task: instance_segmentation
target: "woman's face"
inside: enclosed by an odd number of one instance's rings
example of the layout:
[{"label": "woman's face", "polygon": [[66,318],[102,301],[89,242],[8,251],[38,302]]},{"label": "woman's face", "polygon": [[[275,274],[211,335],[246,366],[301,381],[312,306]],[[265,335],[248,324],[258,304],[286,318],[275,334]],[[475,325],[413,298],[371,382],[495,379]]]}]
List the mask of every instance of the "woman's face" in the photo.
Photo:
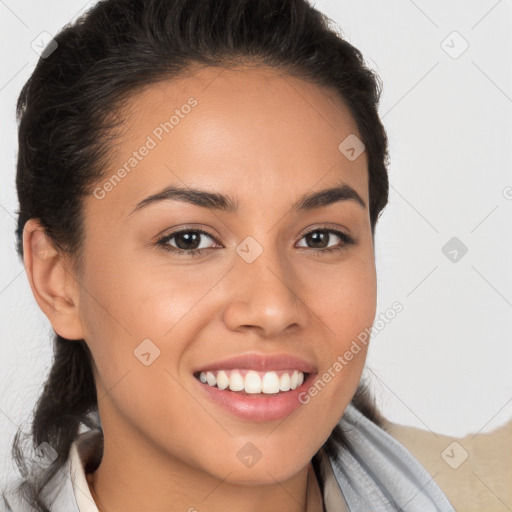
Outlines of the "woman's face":
[{"label": "woman's face", "polygon": [[[305,466],[331,433],[357,388],[365,361],[366,345],[349,362],[344,356],[360,332],[373,325],[376,303],[376,277],[369,211],[367,156],[357,145],[358,130],[347,109],[328,91],[266,67],[233,69],[205,68],[176,81],[150,86],[129,101],[130,112],[104,178],[84,203],[85,243],[84,264],[79,280],[79,312],[83,335],[94,357],[100,414],[105,436],[105,458],[123,452],[123,465],[139,468],[142,455],[146,467],[184,467],[230,482],[269,483],[286,479]],[[337,186],[345,188],[307,202],[306,197]],[[330,374],[313,394],[307,392],[326,373]],[[299,383],[296,390],[277,391]]]}]

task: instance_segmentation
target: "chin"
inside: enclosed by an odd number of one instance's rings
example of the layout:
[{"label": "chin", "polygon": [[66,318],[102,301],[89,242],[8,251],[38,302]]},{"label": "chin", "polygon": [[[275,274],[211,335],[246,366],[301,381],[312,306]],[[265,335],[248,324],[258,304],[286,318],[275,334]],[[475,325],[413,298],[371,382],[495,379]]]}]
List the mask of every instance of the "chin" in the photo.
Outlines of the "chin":
[{"label": "chin", "polygon": [[278,448],[272,450],[270,457],[266,457],[260,452],[254,451],[251,459],[251,448],[244,451],[243,448],[237,452],[240,454],[240,460],[236,457],[226,461],[226,463],[219,467],[218,461],[213,461],[213,467],[210,467],[208,472],[219,479],[232,484],[251,486],[268,485],[286,481],[291,478],[307,465],[310,461],[312,457],[304,457],[305,450],[295,450],[289,453],[288,457]]}]

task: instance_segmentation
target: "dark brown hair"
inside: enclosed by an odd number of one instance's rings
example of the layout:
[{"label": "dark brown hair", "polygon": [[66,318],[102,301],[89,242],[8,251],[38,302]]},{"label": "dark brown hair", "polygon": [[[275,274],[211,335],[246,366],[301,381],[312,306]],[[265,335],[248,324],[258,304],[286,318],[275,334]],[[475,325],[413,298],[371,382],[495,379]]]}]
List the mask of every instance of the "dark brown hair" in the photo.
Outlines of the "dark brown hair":
[{"label": "dark brown hair", "polygon": [[[22,258],[22,231],[28,219],[37,218],[56,246],[80,263],[83,243],[82,200],[100,180],[122,120],[120,114],[124,102],[146,86],[185,74],[192,64],[225,67],[247,63],[268,65],[286,73],[334,91],[352,114],[367,152],[371,225],[373,234],[378,217],[388,201],[387,137],[377,112],[381,88],[379,77],[367,67],[359,50],[344,40],[332,21],[304,0],[103,0],[72,24],[66,26],[54,37],[57,47],[49,45],[20,93],[17,105],[19,151],[16,182],[19,200],[17,250]],[[29,465],[34,462],[23,455],[20,430],[16,435],[12,454],[24,479],[17,490],[36,511],[47,512],[49,508],[42,495],[43,489],[67,460],[71,444],[76,438],[81,427],[102,430],[97,418],[97,399],[92,367],[92,356],[84,340],[70,341],[55,334],[53,364],[34,412],[30,442],[34,448],[46,441],[59,456],[49,467],[37,473]],[[366,387],[361,383],[351,403],[378,425],[381,420]],[[337,426],[323,446],[333,458],[346,444],[345,433]]]}]

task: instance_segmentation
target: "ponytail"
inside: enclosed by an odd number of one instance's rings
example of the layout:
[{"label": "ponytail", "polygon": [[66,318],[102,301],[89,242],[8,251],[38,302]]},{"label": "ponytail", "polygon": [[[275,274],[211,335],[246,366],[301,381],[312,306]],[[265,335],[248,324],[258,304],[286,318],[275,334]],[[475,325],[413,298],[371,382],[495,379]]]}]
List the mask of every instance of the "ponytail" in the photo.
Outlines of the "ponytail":
[{"label": "ponytail", "polygon": [[[90,429],[102,429],[93,413],[97,412],[97,398],[92,367],[92,357],[89,349],[84,340],[68,340],[56,334],[54,340],[54,359],[49,375],[35,407],[31,431],[31,451],[35,452],[35,456],[30,458],[25,456],[22,444],[26,443],[27,434],[18,429],[12,447],[12,455],[23,478],[16,490],[20,498],[28,503],[39,512],[50,512],[48,505],[44,500],[42,494],[45,487],[67,461],[71,445],[78,435],[81,423]],[[37,459],[44,456],[44,460]]]}]

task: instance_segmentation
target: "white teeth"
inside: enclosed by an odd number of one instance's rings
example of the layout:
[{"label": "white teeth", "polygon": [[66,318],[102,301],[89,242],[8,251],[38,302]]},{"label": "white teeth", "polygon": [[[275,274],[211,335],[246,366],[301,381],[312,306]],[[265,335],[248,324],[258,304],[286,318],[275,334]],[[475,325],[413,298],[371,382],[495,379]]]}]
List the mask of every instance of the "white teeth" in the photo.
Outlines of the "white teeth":
[{"label": "white teeth", "polygon": [[244,388],[244,379],[240,374],[238,371],[233,371],[230,376],[230,380],[229,389],[232,391],[242,391]]},{"label": "white teeth", "polygon": [[245,375],[245,393],[261,393],[261,377],[257,373],[250,370]]},{"label": "white teeth", "polygon": [[232,391],[244,391],[249,394],[274,394],[295,389],[304,383],[304,373],[297,370],[283,372],[280,377],[276,371],[264,372],[259,372],[251,370],[247,371],[244,370],[245,375],[242,375],[240,370],[214,371],[200,372],[199,379],[202,383],[207,384],[212,387],[217,387],[221,390],[228,389]]},{"label": "white teeth", "polygon": [[297,370],[295,370],[292,375],[290,381],[290,386],[292,390],[296,389],[297,388],[298,380],[298,374]]},{"label": "white teeth", "polygon": [[216,382],[216,378],[214,374],[211,372],[207,372],[206,374],[206,378],[208,385],[213,386],[215,386]]},{"label": "white teeth", "polygon": [[227,388],[228,387],[230,383],[230,379],[229,379],[224,371],[219,371],[217,374],[216,378],[217,382],[217,387],[222,390]]},{"label": "white teeth", "polygon": [[267,372],[264,376],[261,382],[261,392],[268,394],[278,393],[280,390],[280,379],[277,374],[278,373],[272,372]]},{"label": "white teeth", "polygon": [[280,381],[280,391],[288,391],[291,389],[290,386],[290,375],[286,373],[285,373],[281,376]]}]

